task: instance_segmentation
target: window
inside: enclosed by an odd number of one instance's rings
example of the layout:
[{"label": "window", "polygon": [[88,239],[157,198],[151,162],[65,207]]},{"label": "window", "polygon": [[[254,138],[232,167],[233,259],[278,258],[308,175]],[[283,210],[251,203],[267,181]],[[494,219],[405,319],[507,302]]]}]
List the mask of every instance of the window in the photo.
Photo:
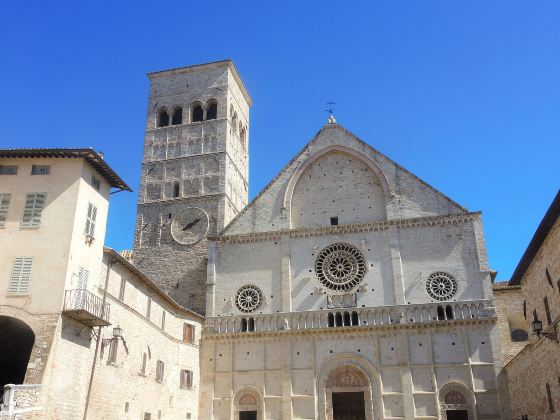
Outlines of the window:
[{"label": "window", "polygon": [[145,376],[146,374],[146,373],[147,353],[144,352],[142,356],[142,363],[140,371],[140,375]]},{"label": "window", "polygon": [[550,310],[549,305],[548,298],[545,296],[543,300],[545,311],[546,315],[547,323],[550,324],[552,323]]},{"label": "window", "polygon": [[523,310],[524,318],[527,319],[527,305],[526,300],[524,300],[523,305]]},{"label": "window", "polygon": [[152,301],[151,297],[148,297],[147,303],[147,307],[146,316],[149,320],[150,319],[151,313],[151,305]]},{"label": "window", "polygon": [[194,342],[195,330],[195,326],[188,323],[184,323],[183,336],[183,341],[188,343],[192,343]]},{"label": "window", "polygon": [[85,228],[85,234],[94,237],[97,210],[96,206],[91,203],[88,203],[88,207]]},{"label": "window", "polygon": [[1,227],[5,226],[11,197],[11,194],[4,193],[0,193],[0,227]]},{"label": "window", "polygon": [[193,383],[193,372],[189,370],[181,370],[180,373],[180,388],[183,389],[192,389]]},{"label": "window", "polygon": [[172,125],[178,125],[182,124],[182,108],[180,107],[176,107],[173,109],[172,120]]},{"label": "window", "polygon": [[549,284],[549,286],[553,288],[553,285],[551,276],[547,267],[545,270],[546,277]]},{"label": "window", "polygon": [[118,347],[118,339],[112,339],[110,342],[109,350],[108,363],[116,363],[117,361]]},{"label": "window", "polygon": [[161,108],[158,113],[158,122],[157,126],[160,127],[164,127],[169,125],[169,115],[166,109],[165,108]]},{"label": "window", "polygon": [[13,262],[10,279],[8,294],[13,295],[23,295],[27,294],[29,288],[30,278],[31,271],[33,262],[33,257],[16,257]]},{"label": "window", "polygon": [[233,133],[237,133],[237,124],[238,118],[237,120],[237,115],[234,111],[234,113],[232,117],[231,124]]},{"label": "window", "polygon": [[100,180],[94,176],[92,174],[91,183],[92,187],[98,191],[100,190]]},{"label": "window", "polygon": [[119,300],[124,301],[125,292],[126,284],[126,280],[125,278],[121,278],[119,293]]},{"label": "window", "polygon": [[533,310],[533,320],[536,321],[538,320],[538,315],[536,310],[537,309]]},{"label": "window", "polygon": [[548,400],[549,410],[552,414],[555,411],[551,394],[551,389],[549,384],[547,382],[546,386],[547,398]]},{"label": "window", "polygon": [[49,175],[50,173],[50,165],[32,165],[32,168],[31,175]]},{"label": "window", "polygon": [[246,129],[244,128],[243,127],[240,131],[240,140],[244,148],[245,146],[246,148]]},{"label": "window", "polygon": [[214,99],[207,104],[207,114],[206,119],[209,120],[213,120],[217,118],[217,103]]},{"label": "window", "polygon": [[125,413],[128,413],[129,409],[129,402],[126,402],[125,405]]},{"label": "window", "polygon": [[511,332],[511,338],[512,342],[523,342],[528,340],[528,333],[525,331],[520,329],[516,329]]},{"label": "window", "polygon": [[163,381],[164,375],[164,365],[163,361],[159,360],[158,360],[156,364],[156,381],[161,382]]},{"label": "window", "polygon": [[144,415],[144,420],[151,420],[151,413],[145,412]]},{"label": "window", "polygon": [[174,182],[173,187],[173,197],[175,198],[179,197],[180,193],[180,183],[178,182]]},{"label": "window", "polygon": [[164,329],[165,329],[165,324],[166,312],[164,311],[162,312],[161,323],[161,328]]},{"label": "window", "polygon": [[186,414],[186,419],[191,419],[191,414],[192,413],[188,412]]},{"label": "window", "polygon": [[18,170],[18,166],[16,165],[0,165],[0,175],[17,175]]},{"label": "window", "polygon": [[198,122],[203,121],[203,110],[201,105],[199,104],[197,104],[193,106],[192,113],[192,122]]},{"label": "window", "polygon": [[39,226],[40,224],[41,214],[45,203],[46,193],[29,193],[26,197],[25,207],[21,224],[23,226]]},{"label": "window", "polygon": [[338,217],[330,217],[330,224],[334,226],[337,225],[338,225]]}]

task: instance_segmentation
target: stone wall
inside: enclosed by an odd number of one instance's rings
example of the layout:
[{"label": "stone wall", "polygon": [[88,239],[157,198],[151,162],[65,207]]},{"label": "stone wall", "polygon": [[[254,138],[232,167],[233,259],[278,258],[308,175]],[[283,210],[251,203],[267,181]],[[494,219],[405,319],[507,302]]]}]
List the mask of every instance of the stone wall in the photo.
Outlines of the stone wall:
[{"label": "stone wall", "polygon": [[437,419],[441,415],[439,390],[452,384],[463,387],[466,399],[472,396],[478,418],[501,419],[496,372],[501,369],[500,356],[494,353],[498,348],[498,330],[495,319],[472,325],[468,322],[460,326],[422,327],[417,329],[379,328],[316,330],[309,333],[293,333],[289,331],[280,331],[271,334],[257,333],[204,336],[201,353],[202,378],[201,419],[234,420],[233,414],[240,408],[238,398],[246,391],[253,392],[261,402],[262,414],[258,419],[326,419],[329,402],[325,400],[324,380],[333,369],[342,366],[355,366],[366,374],[370,381],[375,418]]}]

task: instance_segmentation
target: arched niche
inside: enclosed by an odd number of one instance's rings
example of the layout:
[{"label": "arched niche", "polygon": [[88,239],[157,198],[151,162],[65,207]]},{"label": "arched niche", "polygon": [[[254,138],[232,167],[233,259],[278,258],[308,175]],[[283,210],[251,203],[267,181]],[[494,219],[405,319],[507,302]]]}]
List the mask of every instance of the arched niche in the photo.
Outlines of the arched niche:
[{"label": "arched niche", "polygon": [[233,420],[264,420],[264,411],[263,398],[261,393],[257,388],[250,386],[245,386],[235,393],[233,401]]},{"label": "arched niche", "polygon": [[359,404],[363,403],[363,412],[366,420],[381,419],[381,400],[379,376],[373,364],[363,357],[352,354],[340,354],[326,361],[317,372],[317,392],[316,415],[319,420],[332,420],[337,400],[353,400],[355,395],[362,394]]},{"label": "arched niche", "polygon": [[440,418],[443,420],[452,420],[456,418],[465,418],[465,414],[469,420],[476,420],[476,401],[473,392],[465,385],[459,382],[448,382],[440,388],[438,395],[440,411]]},{"label": "arched niche", "polygon": [[3,389],[4,385],[9,384],[22,384],[24,381],[31,354],[35,340],[35,334],[29,325],[22,320],[8,316],[0,316],[0,356],[0,389]]},{"label": "arched niche", "polygon": [[288,210],[290,221],[290,228],[317,227],[339,224],[368,223],[387,219],[387,201],[391,195],[389,185],[386,178],[375,162],[362,153],[347,147],[335,145],[324,148],[317,152],[302,163],[292,176],[286,188],[284,199],[284,208]]}]

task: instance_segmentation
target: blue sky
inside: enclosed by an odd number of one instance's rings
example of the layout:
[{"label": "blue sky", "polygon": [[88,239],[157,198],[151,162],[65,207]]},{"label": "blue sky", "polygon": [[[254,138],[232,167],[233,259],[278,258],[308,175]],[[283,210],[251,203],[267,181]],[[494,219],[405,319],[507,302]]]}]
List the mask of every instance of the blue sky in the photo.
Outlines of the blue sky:
[{"label": "blue sky", "polygon": [[[3,83],[0,105],[0,147],[91,146],[106,153],[106,159],[134,189],[138,189],[148,86],[145,72],[233,57],[253,100],[250,130],[250,199],[255,195],[326,122],[325,101],[336,100],[335,116],[342,125],[444,193],[471,210],[482,210],[491,267],[499,271],[498,279],[508,279],[560,185],[559,165],[560,147],[560,2],[474,1],[464,2],[422,1],[216,2],[187,1],[5,2],[0,13],[0,76]],[[136,194],[119,193],[112,198],[106,244],[119,250],[132,247]]]}]

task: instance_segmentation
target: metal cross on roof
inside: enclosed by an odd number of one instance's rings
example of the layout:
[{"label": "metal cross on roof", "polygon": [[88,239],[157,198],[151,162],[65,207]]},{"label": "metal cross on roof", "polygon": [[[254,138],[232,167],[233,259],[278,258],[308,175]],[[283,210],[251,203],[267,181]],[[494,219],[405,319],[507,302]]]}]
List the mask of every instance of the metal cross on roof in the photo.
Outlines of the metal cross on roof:
[{"label": "metal cross on roof", "polygon": [[331,101],[330,101],[325,104],[329,107],[325,110],[331,115],[332,115],[335,109],[333,106],[335,105],[335,102]]}]

